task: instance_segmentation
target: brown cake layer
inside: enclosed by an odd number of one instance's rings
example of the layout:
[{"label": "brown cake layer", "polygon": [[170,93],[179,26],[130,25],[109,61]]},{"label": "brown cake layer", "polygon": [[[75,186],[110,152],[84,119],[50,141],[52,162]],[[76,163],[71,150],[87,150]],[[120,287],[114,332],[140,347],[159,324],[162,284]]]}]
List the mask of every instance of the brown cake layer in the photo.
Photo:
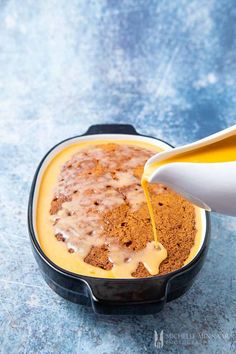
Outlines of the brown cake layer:
[{"label": "brown cake layer", "polygon": [[[152,194],[152,202],[154,207],[155,217],[159,240],[167,250],[168,256],[161,264],[159,274],[164,274],[175,270],[181,267],[188,256],[193,245],[196,233],[195,220],[195,213],[192,205],[167,187],[159,194]],[[128,205],[123,205],[104,215],[104,229],[109,236],[114,237],[118,240],[121,245],[135,250],[139,250],[145,247],[147,242],[153,240],[152,228],[150,222],[150,218],[147,206],[144,204],[137,212],[130,212]],[[107,252],[101,252],[100,248],[92,250],[85,261],[91,264],[107,270],[111,269],[112,265],[109,261]],[[145,277],[150,275],[141,262],[133,276],[138,277]]]},{"label": "brown cake layer", "polygon": [[[101,198],[93,201],[90,209],[88,209],[91,214],[96,213],[100,216],[99,227],[102,231],[101,237],[117,241],[122,248],[137,251],[145,248],[147,242],[153,240],[153,234],[147,205],[142,199],[140,181],[145,161],[153,154],[151,151],[133,146],[124,151],[118,144],[106,144],[96,146],[104,151],[105,157],[101,160],[94,156],[92,148],[81,155],[79,153],[64,165],[59,179],[58,186],[51,204],[50,214],[57,217],[64,205],[63,211],[67,216],[67,220],[77,214],[70,206],[68,202],[72,201],[80,195],[80,183],[91,178],[95,181],[109,173],[111,182],[105,185],[106,193],[113,193],[107,199],[114,197],[120,202],[116,205],[106,209],[99,209],[104,202]],[[162,185],[151,185],[150,190],[159,240],[167,250],[168,256],[160,265],[159,274],[164,274],[180,268],[188,257],[196,236],[195,215],[194,207],[187,201],[168,188]],[[105,243],[101,245],[93,245],[84,259],[86,263],[107,270],[112,269],[112,264],[109,260],[109,249]],[[142,263],[140,263],[132,276],[137,277],[151,276]],[[134,183],[122,186],[119,182],[127,171],[135,177]],[[94,188],[88,188],[81,198],[81,208],[83,208],[82,204],[89,197],[96,195]],[[107,161],[114,161],[113,170],[108,169]],[[54,232],[59,241],[65,241],[64,236]],[[143,156],[142,164],[137,165],[136,158],[139,162],[140,155]],[[135,205],[136,194],[139,202]],[[70,247],[68,252],[73,252]],[[54,224],[58,223],[56,218]],[[121,198],[121,203],[117,197]]]}]

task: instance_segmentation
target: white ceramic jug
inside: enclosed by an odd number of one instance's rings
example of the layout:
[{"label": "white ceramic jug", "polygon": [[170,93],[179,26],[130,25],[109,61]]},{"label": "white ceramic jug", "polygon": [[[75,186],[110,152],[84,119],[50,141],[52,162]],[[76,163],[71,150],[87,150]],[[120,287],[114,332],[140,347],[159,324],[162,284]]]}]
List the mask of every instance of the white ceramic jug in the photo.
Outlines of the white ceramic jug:
[{"label": "white ceramic jug", "polygon": [[[236,153],[235,156],[231,157],[232,161],[222,162],[197,163],[197,162],[176,162],[164,164],[152,172],[148,179],[149,183],[162,183],[170,187],[196,205],[208,210],[215,211],[224,214],[236,216]],[[235,153],[236,151],[236,124],[234,126],[191,144],[163,152],[155,155],[148,160],[145,166],[144,173],[153,162],[159,162],[174,157],[178,161],[178,154],[189,151],[194,152],[199,148],[205,146],[209,146],[214,143],[221,141],[230,137],[235,145]]]}]

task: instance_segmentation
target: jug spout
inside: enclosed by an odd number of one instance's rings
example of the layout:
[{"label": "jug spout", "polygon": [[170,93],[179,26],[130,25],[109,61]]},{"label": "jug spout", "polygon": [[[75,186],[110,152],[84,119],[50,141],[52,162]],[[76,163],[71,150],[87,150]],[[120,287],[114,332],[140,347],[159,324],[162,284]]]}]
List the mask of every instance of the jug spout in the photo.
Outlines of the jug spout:
[{"label": "jug spout", "polygon": [[204,209],[218,212],[224,214],[236,216],[236,160],[235,162],[213,163],[172,163],[164,165],[154,171],[149,180],[150,183],[162,183],[170,187],[194,204]]}]

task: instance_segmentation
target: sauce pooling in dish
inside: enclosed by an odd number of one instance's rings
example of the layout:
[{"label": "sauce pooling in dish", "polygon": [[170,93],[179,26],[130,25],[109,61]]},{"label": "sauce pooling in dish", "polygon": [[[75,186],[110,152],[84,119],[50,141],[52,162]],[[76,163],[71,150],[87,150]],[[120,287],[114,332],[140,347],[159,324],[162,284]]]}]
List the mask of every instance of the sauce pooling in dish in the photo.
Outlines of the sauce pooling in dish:
[{"label": "sauce pooling in dish", "polygon": [[[154,242],[150,217],[141,184],[141,179],[144,163],[158,150],[154,146],[141,144],[119,142],[113,143],[105,142],[90,142],[68,147],[55,156],[45,171],[42,180],[39,192],[37,222],[38,235],[41,246],[50,259],[62,267],[76,273],[101,277],[130,278],[128,277],[157,275],[161,269],[161,273],[180,267],[187,260],[195,241],[197,230],[195,226],[195,210],[192,205],[160,184],[150,188],[150,195],[156,206],[154,210],[154,217],[160,229],[160,241]],[[183,225],[176,224],[175,212],[179,213],[178,222]],[[190,230],[184,240],[184,232],[188,227]],[[175,260],[174,250],[179,253],[178,260]],[[188,221],[183,216],[183,209],[188,215]],[[178,250],[183,243],[182,253]],[[179,236],[179,240],[174,240],[175,235]],[[168,215],[171,210],[173,214]]]}]

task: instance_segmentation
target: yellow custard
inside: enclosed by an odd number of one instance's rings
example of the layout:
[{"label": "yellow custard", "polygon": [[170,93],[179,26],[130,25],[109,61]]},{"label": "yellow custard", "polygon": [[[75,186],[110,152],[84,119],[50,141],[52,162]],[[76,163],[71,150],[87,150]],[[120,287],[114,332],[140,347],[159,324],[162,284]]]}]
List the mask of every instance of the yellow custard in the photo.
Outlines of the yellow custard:
[{"label": "yellow custard", "polygon": [[143,181],[147,181],[151,176],[156,169],[162,166],[167,164],[179,162],[184,163],[182,162],[197,163],[208,163],[229,162],[236,161],[236,135],[234,135],[223,139],[224,140],[217,141],[197,148],[193,148],[188,151],[184,152],[180,152],[174,156],[165,159],[160,161],[155,162],[147,166],[144,171],[143,177]]},{"label": "yellow custard", "polygon": [[150,195],[148,189],[148,181],[143,177],[142,176],[141,183],[145,196],[151,220],[155,245],[157,248],[158,246],[158,237],[155,220],[154,215],[154,213],[151,201]]},{"label": "yellow custard", "polygon": [[[153,154],[163,150],[153,144],[140,141],[122,140],[103,140],[98,140],[74,143],[64,148],[55,155],[49,162],[43,172],[39,186],[36,204],[36,218],[35,222],[38,240],[45,254],[56,264],[62,268],[78,274],[107,278],[124,278],[132,277],[131,274],[135,269],[141,260],[151,275],[157,274],[159,266],[167,256],[166,250],[158,241],[156,233],[156,228],[153,227],[155,243],[150,241],[144,249],[132,254],[131,261],[124,263],[123,259],[125,257],[117,251],[115,244],[110,248],[110,258],[114,264],[112,270],[105,270],[94,266],[84,262],[83,259],[86,253],[86,247],[90,247],[96,239],[92,237],[90,241],[86,240],[86,244],[84,243],[83,251],[71,253],[66,252],[64,244],[57,241],[54,235],[52,221],[49,216],[50,204],[52,200],[54,188],[56,184],[63,164],[70,159],[72,155],[84,148],[99,144],[104,144],[113,142],[116,144],[131,146],[136,146],[153,151]],[[200,211],[196,207],[196,213],[197,233],[195,239],[195,243],[188,258],[186,259],[185,264],[189,262],[198,252],[201,241],[202,232],[201,227],[202,219]],[[148,205],[153,226],[155,222],[151,213],[153,212],[149,204]],[[131,192],[130,198],[133,197]]]}]

